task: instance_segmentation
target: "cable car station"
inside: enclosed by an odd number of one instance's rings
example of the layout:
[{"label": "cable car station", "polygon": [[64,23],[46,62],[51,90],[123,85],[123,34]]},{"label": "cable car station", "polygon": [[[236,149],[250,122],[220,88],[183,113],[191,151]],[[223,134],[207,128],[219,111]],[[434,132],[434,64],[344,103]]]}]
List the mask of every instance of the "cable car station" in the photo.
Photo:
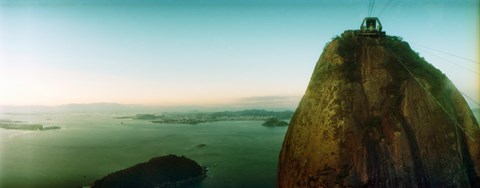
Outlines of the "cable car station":
[{"label": "cable car station", "polygon": [[360,30],[357,30],[356,34],[360,36],[377,37],[382,37],[386,36],[386,34],[383,30],[382,32],[382,25],[380,21],[377,17],[366,17],[363,21],[360,27]]}]

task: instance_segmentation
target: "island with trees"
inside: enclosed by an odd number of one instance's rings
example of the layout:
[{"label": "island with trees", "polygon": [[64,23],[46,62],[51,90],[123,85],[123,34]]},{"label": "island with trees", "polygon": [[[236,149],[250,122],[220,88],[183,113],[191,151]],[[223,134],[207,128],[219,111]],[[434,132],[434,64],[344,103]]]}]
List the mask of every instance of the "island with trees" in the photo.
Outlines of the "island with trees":
[{"label": "island with trees", "polygon": [[151,159],[147,162],[138,164],[133,166],[110,174],[100,179],[95,181],[91,187],[94,188],[106,188],[129,187],[159,188],[184,187],[190,186],[200,181],[206,177],[206,168],[201,166],[196,162],[183,156],[178,156],[170,154],[165,156],[157,157]]},{"label": "island with trees", "polygon": [[276,117],[273,117],[268,119],[261,125],[269,127],[288,126],[289,124],[289,123],[285,121],[281,120],[280,119]]}]

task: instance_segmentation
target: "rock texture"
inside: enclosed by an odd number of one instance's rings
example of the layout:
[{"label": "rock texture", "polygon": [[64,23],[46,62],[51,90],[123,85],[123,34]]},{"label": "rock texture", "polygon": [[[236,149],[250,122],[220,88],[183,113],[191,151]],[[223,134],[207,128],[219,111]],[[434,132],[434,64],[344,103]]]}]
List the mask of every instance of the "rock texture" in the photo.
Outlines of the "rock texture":
[{"label": "rock texture", "polygon": [[154,158],[145,163],[138,164],[132,167],[112,173],[101,179],[94,182],[93,188],[116,188],[120,187],[125,188],[164,188],[185,187],[204,178],[205,176],[205,169],[199,165],[194,161],[185,157],[179,157],[175,155],[168,155]]},{"label": "rock texture", "polygon": [[479,127],[471,111],[463,98],[453,85],[442,73],[412,51],[407,43],[396,37],[373,38],[356,36],[354,32],[348,31],[327,44],[316,66],[307,89],[291,121],[281,150],[278,168],[277,187],[469,187],[479,186],[480,164],[480,132]]}]

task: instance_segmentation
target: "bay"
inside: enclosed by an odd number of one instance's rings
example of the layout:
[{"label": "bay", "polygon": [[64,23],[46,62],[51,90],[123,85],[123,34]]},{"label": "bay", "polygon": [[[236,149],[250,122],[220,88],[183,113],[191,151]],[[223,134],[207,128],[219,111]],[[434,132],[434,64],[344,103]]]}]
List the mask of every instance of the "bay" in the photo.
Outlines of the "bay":
[{"label": "bay", "polygon": [[105,113],[101,114],[85,113],[62,114],[2,114],[0,119],[7,119],[40,123],[46,126],[61,126],[60,130],[40,131],[8,130],[0,129],[0,187],[79,187],[85,185],[90,185],[93,181],[113,172],[147,161],[151,158],[169,154],[183,155],[196,161],[201,165],[208,168],[207,178],[193,187],[274,187],[276,175],[278,156],[287,127],[263,127],[261,121],[226,121],[206,123],[194,125],[154,124],[147,121],[115,118],[126,114]]}]

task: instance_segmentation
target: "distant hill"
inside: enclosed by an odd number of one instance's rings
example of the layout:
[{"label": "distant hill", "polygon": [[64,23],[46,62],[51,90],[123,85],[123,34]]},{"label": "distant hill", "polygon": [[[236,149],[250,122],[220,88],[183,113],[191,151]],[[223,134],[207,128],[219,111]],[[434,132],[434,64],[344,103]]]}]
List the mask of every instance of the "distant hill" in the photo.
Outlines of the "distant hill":
[{"label": "distant hill", "polygon": [[52,113],[75,112],[86,113],[90,112],[97,113],[103,112],[110,113],[140,113],[163,112],[181,112],[202,111],[209,112],[238,111],[246,109],[263,109],[275,111],[293,110],[298,103],[300,97],[289,97],[274,96],[270,97],[256,97],[242,98],[229,104],[215,105],[144,105],[130,104],[108,103],[97,103],[75,104],[68,104],[52,106],[32,105],[0,105],[0,113],[17,113],[21,114],[42,113]]},{"label": "distant hill", "polygon": [[27,114],[32,113],[45,113],[68,112],[127,112],[136,111],[144,107],[140,105],[126,105],[115,103],[90,103],[86,104],[69,104],[54,106],[29,105],[25,106],[3,105],[0,105],[0,112],[5,113],[19,113],[23,114],[23,113]]},{"label": "distant hill", "polygon": [[252,109],[252,110],[233,111],[211,112],[201,112],[197,111],[191,112],[173,112],[175,113],[169,112],[158,114],[136,114],[135,116],[129,117],[122,116],[120,117],[115,117],[118,119],[128,119],[126,118],[141,120],[147,120],[156,123],[179,124],[195,124],[208,122],[225,121],[233,121],[252,120],[263,121],[267,120],[271,118],[279,119],[288,120],[292,117],[294,111],[272,111]]}]

